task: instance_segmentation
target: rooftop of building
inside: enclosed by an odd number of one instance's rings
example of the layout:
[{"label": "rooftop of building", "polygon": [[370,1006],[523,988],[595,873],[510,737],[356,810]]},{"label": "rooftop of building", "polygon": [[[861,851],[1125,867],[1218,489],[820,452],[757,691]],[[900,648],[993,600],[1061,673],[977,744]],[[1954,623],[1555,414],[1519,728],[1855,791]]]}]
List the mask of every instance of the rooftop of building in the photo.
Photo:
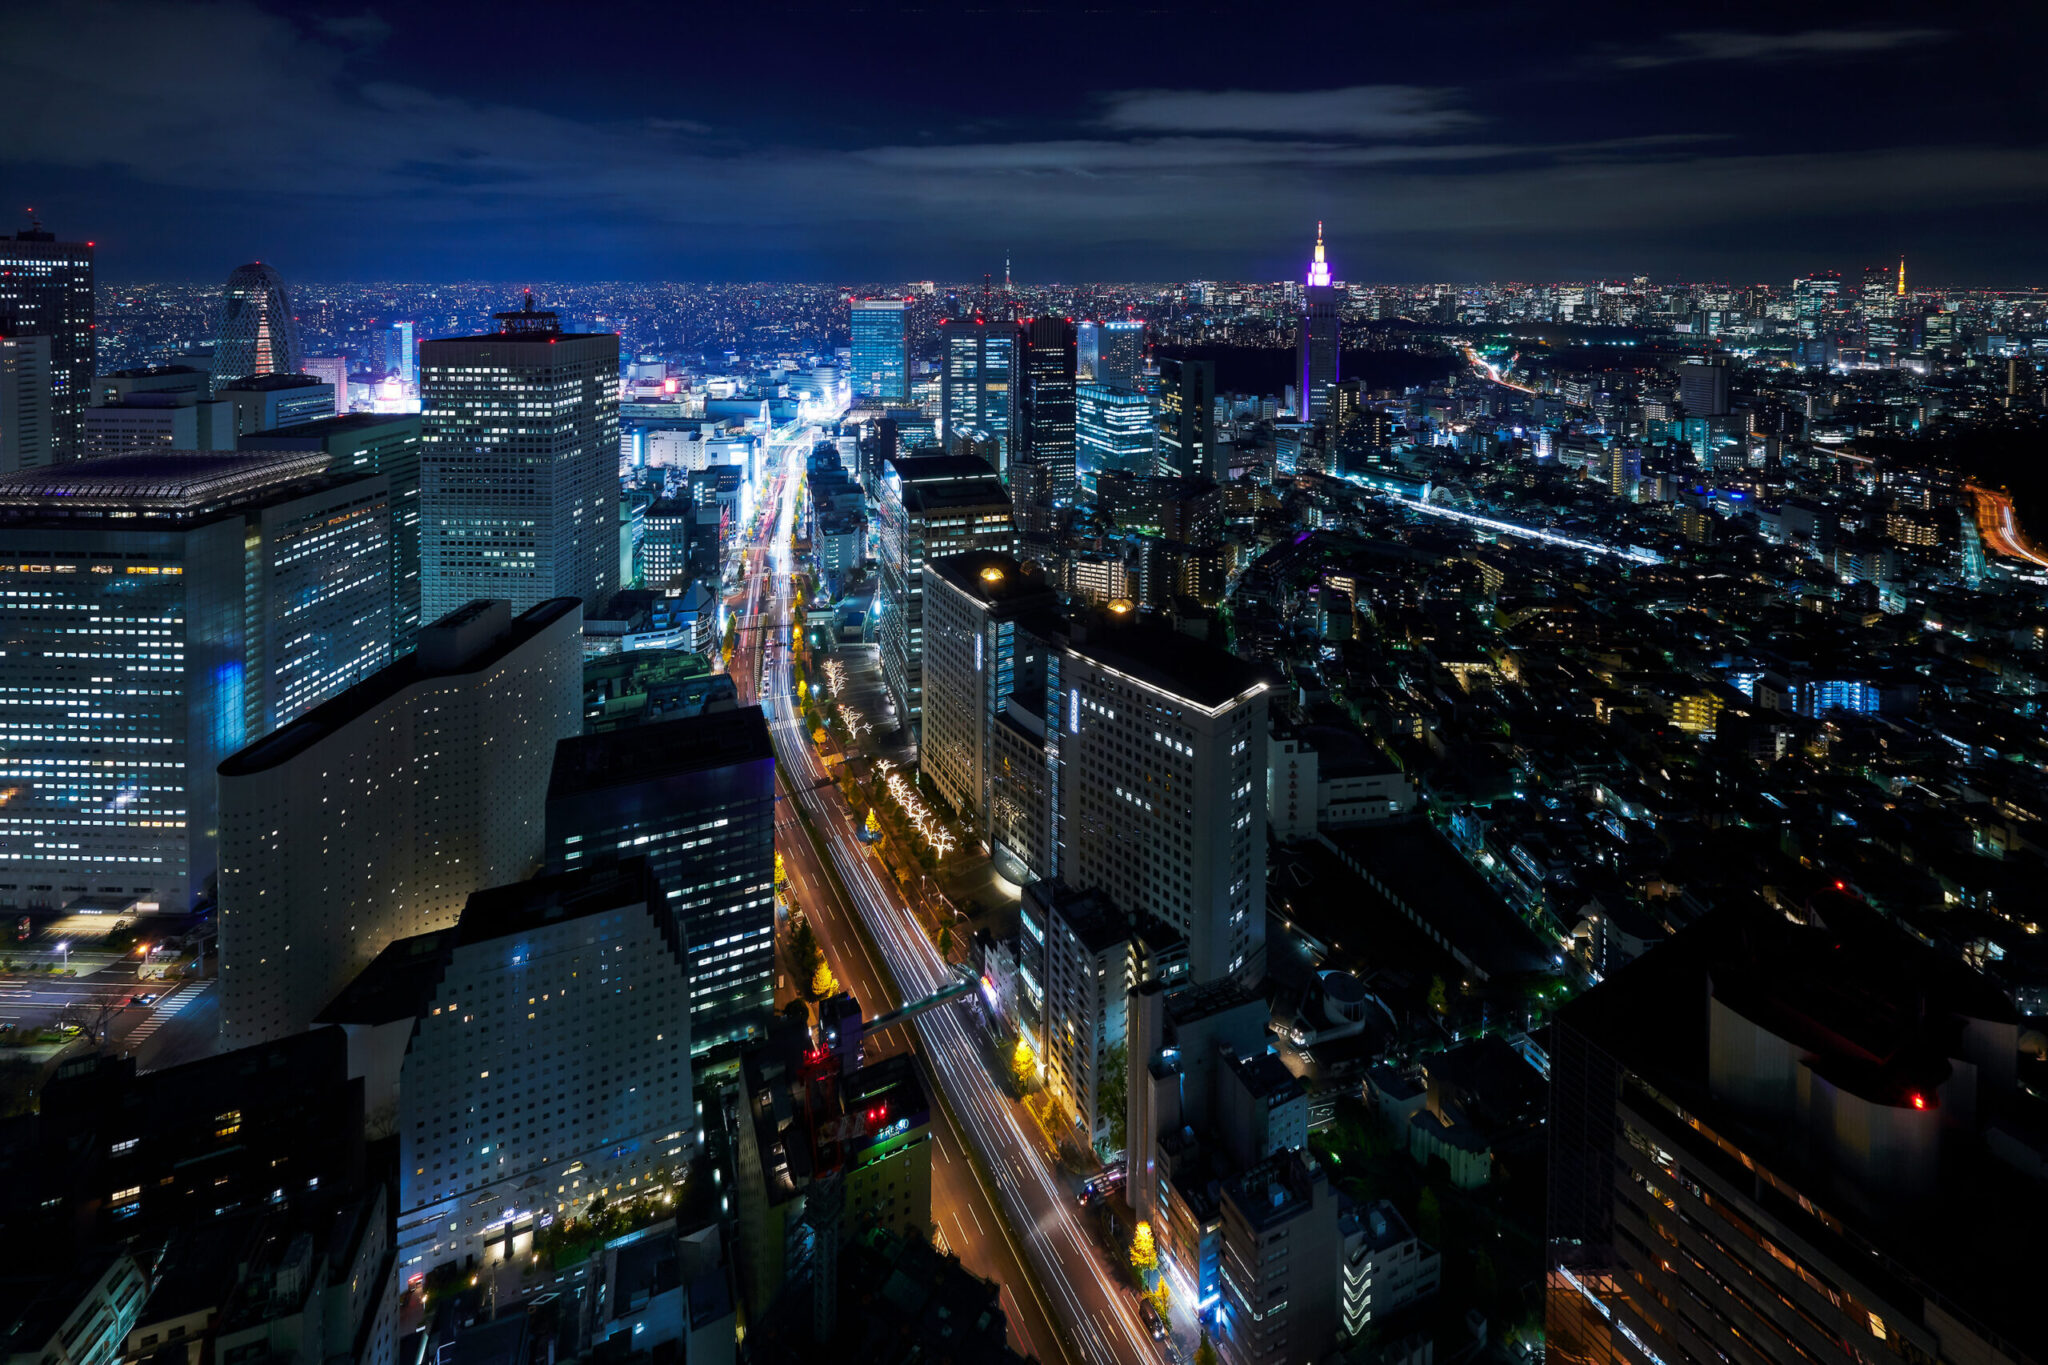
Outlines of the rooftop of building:
[{"label": "rooftop of building", "polygon": [[889,456],[885,462],[894,471],[907,491],[911,486],[935,486],[950,482],[970,481],[997,477],[997,472],[981,456],[949,454],[935,447],[922,447],[909,453]]},{"label": "rooftop of building", "polygon": [[755,706],[649,723],[565,739],[558,744],[548,791],[549,800],[656,779],[753,763],[772,763],[773,757],[764,713]]},{"label": "rooftop of building", "polygon": [[1234,1179],[1224,1182],[1222,1191],[1224,1203],[1235,1206],[1253,1231],[1259,1231],[1294,1218],[1311,1207],[1314,1202],[1319,1171],[1311,1168],[1302,1154],[1289,1149],[1265,1158]]},{"label": "rooftop of building", "polygon": [[[1338,859],[1353,876],[1369,878],[1372,891],[1415,912],[1433,928],[1450,951],[1488,978],[1552,972],[1555,955],[1506,904],[1484,877],[1432,826],[1418,821],[1329,830],[1319,834],[1317,843],[1336,852]],[[1351,901],[1331,888],[1321,901],[1304,896],[1298,913],[1319,937],[1349,932],[1344,920],[1356,911]],[[1333,920],[1318,911],[1346,905],[1345,915]]]},{"label": "rooftop of building", "polygon": [[422,629],[416,650],[227,758],[217,771],[223,779],[250,775],[286,763],[411,686],[430,678],[474,674],[488,669],[574,612],[580,621],[581,599],[555,598],[538,604],[496,629],[491,619],[493,603],[474,601]]},{"label": "rooftop of building", "polygon": [[247,435],[240,438],[239,444],[244,449],[315,448],[329,438],[394,427],[410,426],[417,430],[421,422],[420,414],[352,412],[316,418],[287,427]]},{"label": "rooftop of building", "polygon": [[633,857],[474,892],[469,897],[454,931],[458,948],[530,932],[555,923],[592,916],[625,907],[665,905],[659,885],[643,857]]},{"label": "rooftop of building", "polygon": [[1121,602],[1075,615],[1067,641],[1072,652],[1152,688],[1214,713],[1259,689],[1280,686],[1281,678],[1270,669],[1238,657],[1130,608]]},{"label": "rooftop of building", "polygon": [[216,387],[216,396],[229,392],[273,392],[315,387],[332,387],[327,380],[303,373],[269,373],[246,376],[226,381]]},{"label": "rooftop of building", "polygon": [[981,550],[925,560],[925,569],[984,606],[1040,604],[1057,601],[1057,594],[1040,565],[1033,561],[1020,561],[1005,552]]},{"label": "rooftop of building", "polygon": [[1290,1101],[1305,1093],[1301,1082],[1288,1068],[1276,1053],[1265,1051],[1246,1057],[1232,1057],[1228,1064],[1248,1094],[1267,1103],[1268,1107]]},{"label": "rooftop of building", "polygon": [[315,1024],[376,1026],[418,1017],[430,1002],[447,967],[458,935],[450,928],[393,940],[315,1016]]},{"label": "rooftop of building", "polygon": [[102,456],[0,476],[0,513],[56,517],[114,511],[166,517],[193,517],[327,474],[330,458],[321,452],[165,451]]},{"label": "rooftop of building", "polygon": [[1340,1232],[1347,1236],[1356,1234],[1362,1237],[1367,1247],[1376,1252],[1384,1252],[1410,1240],[1414,1235],[1396,1206],[1389,1200],[1380,1199],[1362,1203],[1345,1202],[1340,1211]]},{"label": "rooftop of building", "polygon": [[202,367],[176,363],[170,364],[136,366],[102,373],[97,377],[102,380],[147,378],[177,375],[205,375],[210,373]]},{"label": "rooftop of building", "polygon": [[792,1199],[814,1180],[861,1163],[863,1153],[929,1124],[930,1104],[911,1053],[896,1053],[842,1075],[840,1056],[815,1042],[805,1021],[777,1015],[766,1037],[741,1051],[742,1094],[771,1204]]}]

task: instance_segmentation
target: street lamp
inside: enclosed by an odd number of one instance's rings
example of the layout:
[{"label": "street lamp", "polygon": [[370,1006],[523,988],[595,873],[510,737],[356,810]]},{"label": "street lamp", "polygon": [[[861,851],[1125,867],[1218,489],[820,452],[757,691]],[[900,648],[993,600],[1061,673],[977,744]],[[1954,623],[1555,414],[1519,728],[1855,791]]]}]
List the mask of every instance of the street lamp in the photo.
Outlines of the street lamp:
[{"label": "street lamp", "polygon": [[59,952],[63,955],[61,967],[68,970],[68,942],[61,942],[56,945]]}]

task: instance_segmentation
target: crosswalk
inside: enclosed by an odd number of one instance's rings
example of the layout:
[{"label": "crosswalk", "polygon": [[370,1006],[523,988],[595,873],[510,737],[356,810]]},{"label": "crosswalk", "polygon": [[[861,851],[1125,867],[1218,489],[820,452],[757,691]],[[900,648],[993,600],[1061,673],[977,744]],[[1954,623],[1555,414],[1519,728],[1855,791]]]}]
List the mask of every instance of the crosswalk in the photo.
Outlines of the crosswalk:
[{"label": "crosswalk", "polygon": [[181,983],[157,1001],[146,1018],[127,1036],[126,1045],[132,1051],[146,1041],[172,1017],[199,998],[214,982],[208,981],[194,988],[188,983]]}]

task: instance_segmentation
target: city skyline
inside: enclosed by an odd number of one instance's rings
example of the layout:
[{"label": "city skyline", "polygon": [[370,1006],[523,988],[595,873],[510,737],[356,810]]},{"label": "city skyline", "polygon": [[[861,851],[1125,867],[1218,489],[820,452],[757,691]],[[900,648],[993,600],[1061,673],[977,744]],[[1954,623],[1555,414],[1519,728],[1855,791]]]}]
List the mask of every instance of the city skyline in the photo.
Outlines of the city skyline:
[{"label": "city skyline", "polygon": [[[1296,12],[1271,23],[1276,48],[1309,32],[1326,58],[1312,71],[1242,60],[1250,26],[1226,10],[1162,29],[1156,13],[1035,9],[1029,20],[768,9],[728,20],[717,41],[763,53],[761,63],[698,63],[678,82],[660,44],[623,42],[616,34],[662,27],[663,15],[623,7],[616,24],[556,32],[540,10],[333,14],[311,5],[161,3],[17,10],[0,21],[0,65],[27,112],[0,158],[0,203],[99,244],[109,280],[217,278],[223,261],[272,261],[290,278],[720,279],[975,278],[1010,266],[1017,279],[1286,278],[1298,268],[1297,238],[1321,218],[1343,277],[1387,281],[1599,277],[1779,278],[1824,262],[1910,257],[1926,280],[2017,287],[2044,274],[2031,227],[2048,193],[2048,109],[2004,92],[2027,87],[2022,54],[2039,46],[2041,17],[2005,7],[1950,9],[1928,19],[1736,6],[1703,23],[1650,24],[1625,7],[1582,12],[1568,28],[1503,6],[1460,17]],[[992,104],[956,77],[998,49],[1009,69],[1038,73]],[[1939,120],[1898,121],[1900,91]]]}]

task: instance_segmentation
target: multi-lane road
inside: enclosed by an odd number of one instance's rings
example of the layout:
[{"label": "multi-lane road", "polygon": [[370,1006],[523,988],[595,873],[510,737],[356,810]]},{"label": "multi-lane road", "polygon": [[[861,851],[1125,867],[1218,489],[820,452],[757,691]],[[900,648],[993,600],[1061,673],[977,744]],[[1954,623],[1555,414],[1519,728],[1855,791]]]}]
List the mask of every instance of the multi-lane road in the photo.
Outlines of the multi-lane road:
[{"label": "multi-lane road", "polygon": [[[999,1282],[1019,1347],[1049,1365],[1159,1365],[1161,1353],[1139,1321],[1133,1295],[1112,1273],[1080,1221],[1072,1190],[1061,1180],[984,1063],[985,1051],[975,1018],[959,1006],[941,1006],[889,1031],[881,1047],[916,1051],[926,1079],[948,1102],[935,1113],[934,1215],[942,1235],[970,1269]],[[872,848],[855,837],[855,818],[819,761],[794,709],[786,624],[792,563],[789,548],[809,431],[801,431],[770,450],[762,516],[746,529],[752,540],[742,548],[746,605],[732,669],[742,697],[764,703],[781,770],[777,848],[835,973],[871,1015],[936,990],[953,976],[910,913]]]}]

